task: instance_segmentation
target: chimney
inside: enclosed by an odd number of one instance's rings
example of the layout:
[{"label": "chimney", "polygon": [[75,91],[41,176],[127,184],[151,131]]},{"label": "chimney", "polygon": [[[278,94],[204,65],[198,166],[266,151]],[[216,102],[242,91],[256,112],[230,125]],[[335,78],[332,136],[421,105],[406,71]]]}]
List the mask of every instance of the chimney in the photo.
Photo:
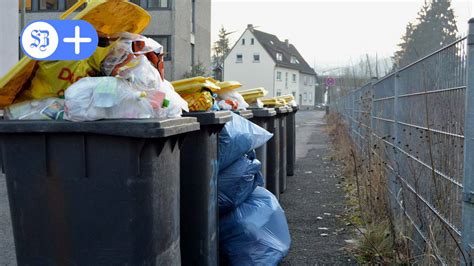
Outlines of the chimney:
[{"label": "chimney", "polygon": [[288,39],[285,39],[285,43],[287,47],[290,47],[290,44]]},{"label": "chimney", "polygon": [[249,29],[253,29],[253,24],[248,24],[247,27]]}]

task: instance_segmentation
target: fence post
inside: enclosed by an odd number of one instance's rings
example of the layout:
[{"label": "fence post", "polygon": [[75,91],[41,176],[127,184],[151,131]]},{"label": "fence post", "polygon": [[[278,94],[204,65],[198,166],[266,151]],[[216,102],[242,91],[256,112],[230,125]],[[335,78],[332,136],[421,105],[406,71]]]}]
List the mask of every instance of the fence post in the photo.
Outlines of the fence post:
[{"label": "fence post", "polygon": [[467,39],[468,46],[467,51],[467,77],[465,123],[464,156],[464,167],[463,190],[462,225],[462,245],[466,256],[469,260],[467,264],[473,264],[474,248],[474,17],[469,22],[469,31]]},{"label": "fence post", "polygon": [[392,135],[390,138],[393,140],[393,144],[396,149],[393,149],[392,158],[393,162],[392,166],[393,170],[392,174],[390,176],[390,180],[389,189],[393,192],[395,202],[392,203],[392,209],[394,213],[399,214],[400,208],[397,197],[399,188],[397,175],[399,174],[398,164],[401,162],[401,158],[399,150],[401,146],[397,143],[400,141],[400,126],[399,121],[401,117],[400,96],[400,84],[399,80],[400,78],[400,74],[397,66],[394,75],[394,93],[393,122],[394,120]]},{"label": "fence post", "polygon": [[[374,118],[376,114],[375,111],[375,101],[374,103],[375,97],[375,84],[377,83],[378,79],[376,78],[372,78],[370,86],[370,88],[371,94],[370,92],[371,100],[370,119],[370,126],[371,136],[375,131],[375,118]],[[373,141],[371,141],[371,143],[376,143]]]}]

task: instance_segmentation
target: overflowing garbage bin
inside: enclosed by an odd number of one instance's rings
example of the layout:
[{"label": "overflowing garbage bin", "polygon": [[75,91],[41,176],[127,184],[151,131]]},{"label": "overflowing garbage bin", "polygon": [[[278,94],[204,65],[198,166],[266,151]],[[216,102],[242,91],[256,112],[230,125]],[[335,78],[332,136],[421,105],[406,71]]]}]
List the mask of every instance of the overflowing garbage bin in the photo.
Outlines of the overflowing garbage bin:
[{"label": "overflowing garbage bin", "polygon": [[188,138],[184,141],[181,152],[180,182],[181,186],[180,220],[181,228],[181,241],[182,265],[218,265],[219,261],[218,249],[219,245],[218,238],[217,178],[218,172],[218,136],[225,123],[231,120],[231,115],[229,111],[220,111],[218,112],[194,112],[183,114],[187,117],[196,117],[201,126],[201,130],[190,133]]},{"label": "overflowing garbage bin", "polygon": [[247,119],[252,119],[253,117],[254,116],[252,111],[250,110],[237,110],[239,111],[235,111],[233,112]]},{"label": "overflowing garbage bin", "polygon": [[279,139],[279,157],[280,155],[279,162],[279,193],[283,193],[286,189],[287,177],[287,118],[288,114],[292,111],[290,107],[282,107],[276,108],[277,117],[278,121]]},{"label": "overflowing garbage bin", "polygon": [[[251,118],[251,121],[256,124],[270,132],[271,131],[269,127],[270,125],[270,120],[275,120],[276,111],[272,108],[255,108],[251,110],[253,114],[253,118]],[[256,154],[257,158],[262,164],[262,174],[264,179],[265,185],[267,188],[267,171],[275,171],[272,169],[268,169],[267,150],[268,150],[267,145],[269,144],[265,144],[256,150]]]},{"label": "overflowing garbage bin", "polygon": [[0,121],[0,139],[4,155],[3,159],[11,213],[18,265],[180,265],[179,193],[180,145],[187,133],[200,129],[195,118],[178,118],[162,120],[115,120],[91,122],[41,121]]},{"label": "overflowing garbage bin", "polygon": [[296,128],[296,114],[299,109],[297,106],[292,106],[292,112],[289,113],[287,117],[287,128],[286,126],[287,132],[287,176],[294,176],[294,171],[296,159],[296,136],[295,132]]}]

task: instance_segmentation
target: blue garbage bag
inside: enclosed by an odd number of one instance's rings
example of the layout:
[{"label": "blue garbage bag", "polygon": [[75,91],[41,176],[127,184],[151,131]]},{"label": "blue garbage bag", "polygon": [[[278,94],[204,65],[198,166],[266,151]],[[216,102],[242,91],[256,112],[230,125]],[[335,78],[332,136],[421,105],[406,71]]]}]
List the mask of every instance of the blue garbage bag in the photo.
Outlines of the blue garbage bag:
[{"label": "blue garbage bag", "polygon": [[232,121],[227,122],[224,127],[219,136],[219,171],[227,167],[247,153],[265,144],[273,135],[264,129],[244,118],[236,114],[232,113]]},{"label": "blue garbage bag", "polygon": [[288,253],[291,242],[288,226],[284,212],[274,195],[263,187],[257,187],[247,200],[233,211],[226,215],[220,218],[219,225],[220,250],[225,254],[223,254],[229,261],[230,265],[277,265]]},{"label": "blue garbage bag", "polygon": [[257,186],[263,186],[264,182],[261,170],[261,162],[256,159],[255,151],[253,150],[239,159],[223,170],[218,173],[218,205],[220,214],[226,213],[234,209],[247,199]]}]

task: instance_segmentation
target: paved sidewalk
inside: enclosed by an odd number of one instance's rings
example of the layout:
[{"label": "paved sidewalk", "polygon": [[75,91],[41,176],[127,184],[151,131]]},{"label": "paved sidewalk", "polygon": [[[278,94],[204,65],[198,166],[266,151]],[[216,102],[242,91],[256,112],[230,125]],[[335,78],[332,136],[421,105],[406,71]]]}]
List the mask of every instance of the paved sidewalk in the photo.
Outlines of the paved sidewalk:
[{"label": "paved sidewalk", "polygon": [[16,265],[16,259],[14,247],[13,232],[12,230],[11,219],[9,208],[8,196],[7,193],[5,176],[2,174],[0,174],[0,265]]},{"label": "paved sidewalk", "polygon": [[295,176],[287,178],[288,186],[287,191],[281,195],[280,200],[288,219],[292,241],[292,245],[288,257],[284,260],[283,265],[339,265],[356,264],[355,259],[343,248],[347,245],[345,240],[351,239],[352,228],[348,227],[341,217],[345,210],[345,201],[344,192],[340,185],[339,175],[340,169],[335,163],[329,160],[330,154],[330,142],[325,130],[324,112],[316,111],[302,111],[297,114],[296,146],[297,152],[297,161],[295,169]]}]

